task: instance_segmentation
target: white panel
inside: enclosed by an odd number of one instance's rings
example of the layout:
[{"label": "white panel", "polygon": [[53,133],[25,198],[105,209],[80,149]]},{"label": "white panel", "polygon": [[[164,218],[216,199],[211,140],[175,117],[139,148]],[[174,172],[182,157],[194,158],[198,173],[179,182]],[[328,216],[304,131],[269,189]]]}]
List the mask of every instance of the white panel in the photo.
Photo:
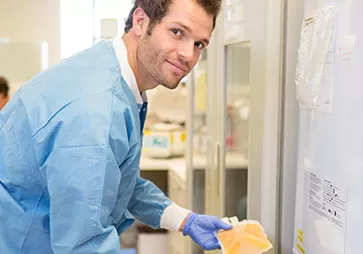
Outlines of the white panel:
[{"label": "white panel", "polygon": [[260,221],[266,230],[268,236],[274,247],[272,253],[279,253],[277,242],[278,223],[279,173],[279,161],[280,113],[281,91],[281,63],[283,27],[283,9],[284,5],[283,1],[254,1],[254,3],[247,1],[251,9],[245,12],[250,14],[252,23],[246,24],[247,31],[251,36],[251,107],[250,130],[249,164],[248,177],[248,218]]},{"label": "white panel", "polygon": [[251,51],[250,56],[251,60],[251,105],[250,103],[251,110],[250,114],[249,153],[248,188],[248,218],[259,221],[261,217],[261,201],[262,189],[261,182],[262,152],[263,126],[264,120],[265,76],[266,67],[265,64],[265,43],[264,45],[266,26],[266,10],[265,1],[246,1],[245,7],[246,13],[246,34],[251,42]]},{"label": "white panel", "polygon": [[303,16],[303,1],[299,0],[288,0],[285,16],[285,57],[284,66],[285,74],[283,96],[283,103],[282,148],[281,161],[280,184],[280,202],[279,227],[280,225],[279,248],[281,254],[290,254],[294,243],[294,235],[291,233],[294,232],[295,198],[297,166],[297,156],[298,124],[299,112],[296,97],[296,92],[294,83],[295,77],[297,56],[296,52],[299,44],[301,23]]},{"label": "white panel", "polygon": [[[298,243],[308,254],[352,254],[361,253],[361,229],[363,225],[363,218],[360,213],[363,209],[362,195],[363,191],[361,181],[363,177],[363,148],[362,144],[363,136],[363,123],[362,119],[363,111],[363,77],[362,73],[363,59],[363,36],[361,12],[363,5],[362,0],[353,0],[351,1],[323,1],[324,5],[336,5],[338,13],[337,41],[349,35],[356,35],[356,46],[351,63],[340,62],[338,57],[335,58],[333,82],[333,105],[331,114],[324,114],[316,112],[301,111],[300,124],[297,197],[295,231],[295,252],[302,253],[296,246]],[[309,0],[306,5],[305,12],[308,16],[312,6],[317,7],[314,0]],[[324,186],[321,191],[319,186]],[[303,236],[304,243],[300,240]]]}]

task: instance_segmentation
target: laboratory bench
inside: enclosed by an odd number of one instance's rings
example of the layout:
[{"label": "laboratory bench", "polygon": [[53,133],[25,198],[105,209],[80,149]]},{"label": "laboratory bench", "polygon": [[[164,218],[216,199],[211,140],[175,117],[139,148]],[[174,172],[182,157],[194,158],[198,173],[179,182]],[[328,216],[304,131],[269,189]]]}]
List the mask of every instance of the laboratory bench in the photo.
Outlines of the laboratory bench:
[{"label": "laboratory bench", "polygon": [[[160,159],[142,156],[140,160],[140,171],[149,171],[167,170],[172,172],[175,176],[179,177],[181,182],[186,182],[187,170],[187,161],[185,157],[180,157],[165,159]],[[247,170],[248,164],[247,159],[238,154],[231,153],[227,153],[226,158],[227,163],[226,168],[227,170],[231,169],[235,169],[246,168]],[[193,169],[205,169],[207,164],[207,160],[205,155],[195,155],[193,158]]]}]

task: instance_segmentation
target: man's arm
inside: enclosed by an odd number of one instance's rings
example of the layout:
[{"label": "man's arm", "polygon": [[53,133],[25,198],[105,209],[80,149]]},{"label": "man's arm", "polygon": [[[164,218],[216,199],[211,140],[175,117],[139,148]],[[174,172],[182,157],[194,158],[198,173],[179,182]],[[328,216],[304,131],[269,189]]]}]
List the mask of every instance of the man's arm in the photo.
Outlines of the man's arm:
[{"label": "man's arm", "polygon": [[232,226],[222,221],[217,217],[197,214],[180,207],[172,202],[152,183],[140,177],[137,182],[135,190],[128,208],[134,216],[149,226],[156,228],[162,228],[177,231],[182,231],[184,236],[188,235],[199,245],[206,250],[212,250],[220,248],[220,245],[215,235],[219,230],[228,230],[232,228]]},{"label": "man's arm", "polygon": [[[110,216],[117,198],[119,185],[122,176],[119,167],[118,161],[126,159],[129,146],[127,140],[117,137],[118,142],[117,146],[125,149],[117,149],[122,152],[117,153],[117,160],[113,150],[110,146],[107,131],[110,116],[107,112],[107,107],[94,110],[90,113],[83,110],[84,106],[77,104],[68,106],[56,115],[35,137],[39,146],[44,145],[41,153],[49,153],[40,171],[47,186],[50,203],[49,217],[51,246],[54,253],[75,253],[79,254],[104,253],[120,253],[120,248],[118,232],[110,222]],[[120,121],[119,128],[123,134],[126,130],[126,124]]]},{"label": "man's arm", "polygon": [[143,178],[139,177],[136,184],[135,189],[128,208],[133,215],[138,219],[144,223],[154,228],[162,228],[170,230],[179,231],[181,226],[186,217],[191,212],[177,205],[167,198],[163,192],[156,186],[151,182]]}]

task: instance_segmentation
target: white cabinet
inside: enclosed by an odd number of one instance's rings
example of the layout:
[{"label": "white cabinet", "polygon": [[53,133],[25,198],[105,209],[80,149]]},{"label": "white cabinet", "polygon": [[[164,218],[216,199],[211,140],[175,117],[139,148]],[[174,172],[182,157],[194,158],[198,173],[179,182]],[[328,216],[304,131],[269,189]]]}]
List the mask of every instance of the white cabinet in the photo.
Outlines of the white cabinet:
[{"label": "white cabinet", "polygon": [[[187,202],[186,189],[186,182],[184,181],[171,170],[169,170],[168,177],[168,186],[169,184],[168,193],[169,197],[172,201],[181,206],[185,207]],[[176,232],[168,231],[169,247],[169,254],[184,254],[186,246],[185,241],[186,243],[186,239],[181,232]]]}]

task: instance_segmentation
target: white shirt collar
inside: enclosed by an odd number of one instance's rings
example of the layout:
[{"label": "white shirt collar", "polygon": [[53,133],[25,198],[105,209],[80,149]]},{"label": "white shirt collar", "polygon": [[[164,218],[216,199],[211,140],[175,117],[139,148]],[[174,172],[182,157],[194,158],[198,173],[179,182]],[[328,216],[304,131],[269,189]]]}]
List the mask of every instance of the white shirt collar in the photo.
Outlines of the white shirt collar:
[{"label": "white shirt collar", "polygon": [[121,74],[126,82],[129,86],[132,92],[137,103],[138,104],[142,104],[147,101],[146,91],[141,94],[140,93],[136,80],[135,76],[128,62],[127,54],[127,50],[122,38],[118,37],[113,40],[113,46],[116,53],[116,55],[118,59],[121,71]]}]

